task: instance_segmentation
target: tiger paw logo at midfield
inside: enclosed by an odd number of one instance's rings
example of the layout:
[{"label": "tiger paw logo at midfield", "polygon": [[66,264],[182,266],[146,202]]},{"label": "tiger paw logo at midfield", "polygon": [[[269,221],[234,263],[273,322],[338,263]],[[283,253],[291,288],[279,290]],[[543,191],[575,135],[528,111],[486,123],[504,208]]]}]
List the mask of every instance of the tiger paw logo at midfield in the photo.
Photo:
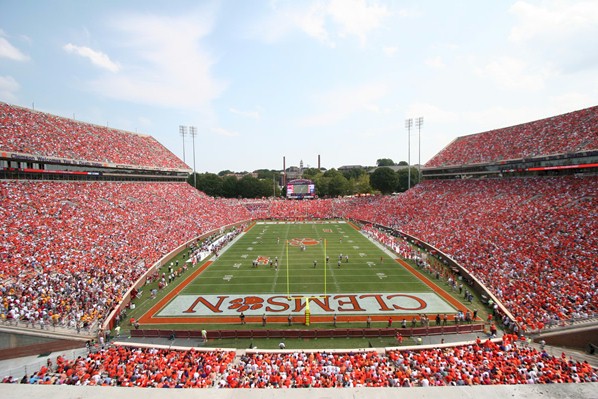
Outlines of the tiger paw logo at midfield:
[{"label": "tiger paw logo at midfield", "polygon": [[269,257],[259,256],[258,258],[257,256],[256,262],[261,265],[268,265],[270,261],[270,259]]},{"label": "tiger paw logo at midfield", "polygon": [[237,310],[237,312],[243,312],[249,310],[256,310],[262,308],[264,300],[262,298],[255,296],[246,296],[248,297],[237,298],[232,300],[229,305],[228,309]]},{"label": "tiger paw logo at midfield", "polygon": [[303,245],[306,246],[312,246],[317,245],[321,242],[318,240],[316,240],[312,238],[295,238],[291,240],[290,239],[289,244],[292,246],[296,246],[298,247]]}]

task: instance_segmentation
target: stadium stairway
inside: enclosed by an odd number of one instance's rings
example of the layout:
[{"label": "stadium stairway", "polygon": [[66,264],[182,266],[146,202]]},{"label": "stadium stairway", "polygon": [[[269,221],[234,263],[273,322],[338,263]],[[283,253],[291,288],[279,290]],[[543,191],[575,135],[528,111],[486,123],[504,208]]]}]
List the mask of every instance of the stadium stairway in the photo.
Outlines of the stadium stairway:
[{"label": "stadium stairway", "polygon": [[[598,369],[598,356],[594,355],[578,350],[548,345],[544,345],[543,348],[546,352],[548,354],[552,356],[559,357],[563,354],[568,358],[577,361],[582,362],[587,361],[594,369]],[[539,343],[531,342],[530,346],[540,351],[542,350],[542,347]]]}]

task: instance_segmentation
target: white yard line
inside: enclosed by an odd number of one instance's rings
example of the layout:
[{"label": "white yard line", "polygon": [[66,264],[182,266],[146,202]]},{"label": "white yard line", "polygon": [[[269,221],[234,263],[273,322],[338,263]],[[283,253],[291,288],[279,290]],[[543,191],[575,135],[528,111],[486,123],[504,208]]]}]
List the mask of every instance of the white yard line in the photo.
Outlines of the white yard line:
[{"label": "white yard line", "polygon": [[[327,269],[327,274],[328,274],[332,277],[333,283],[338,293],[341,291],[340,286],[337,280],[336,279],[332,265],[334,263],[333,259],[336,259],[336,257],[330,257],[331,261],[330,260],[329,265],[331,265],[331,267]],[[322,245],[324,245],[323,241],[320,238],[319,230],[316,227],[316,232],[318,240],[320,241]],[[324,260],[324,267],[328,267],[328,266]],[[330,254],[326,253],[327,257],[328,256]]]},{"label": "white yard line", "polygon": [[288,234],[290,227],[288,223],[285,235],[286,239],[282,239],[282,248],[278,258],[279,260],[278,270],[274,271],[275,275],[272,283],[270,292],[275,294],[275,291],[277,284],[279,276],[279,271],[283,270],[282,269],[282,265],[281,265],[284,253],[285,253],[285,246],[288,239]]}]

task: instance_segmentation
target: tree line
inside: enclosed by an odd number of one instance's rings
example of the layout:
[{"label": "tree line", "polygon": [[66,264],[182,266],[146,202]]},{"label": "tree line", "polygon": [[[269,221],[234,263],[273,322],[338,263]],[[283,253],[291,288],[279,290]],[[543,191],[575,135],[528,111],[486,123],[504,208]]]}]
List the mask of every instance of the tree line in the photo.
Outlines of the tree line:
[{"label": "tree line", "polygon": [[[419,182],[419,173],[416,167],[407,168],[407,163],[403,161],[396,164],[389,158],[378,159],[376,168],[368,167],[358,167],[340,170],[335,169],[323,170],[315,168],[308,168],[303,170],[302,178],[312,180],[316,187],[316,194],[320,197],[334,197],[350,195],[403,192],[408,189],[408,173],[411,173],[411,188]],[[217,173],[201,173],[191,174],[188,179],[188,183],[192,185],[196,182],[196,188],[211,196],[230,198],[254,198],[286,196],[286,187],[281,187],[282,181],[282,171],[262,169],[250,173],[246,172],[234,173],[228,169]],[[397,170],[393,170],[393,166],[403,166]]]}]

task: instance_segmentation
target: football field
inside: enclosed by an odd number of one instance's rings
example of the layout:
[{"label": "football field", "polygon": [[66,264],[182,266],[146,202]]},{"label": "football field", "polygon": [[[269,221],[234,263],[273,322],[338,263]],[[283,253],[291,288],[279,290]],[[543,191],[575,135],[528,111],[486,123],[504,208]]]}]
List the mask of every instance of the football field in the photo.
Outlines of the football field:
[{"label": "football field", "polygon": [[370,315],[374,320],[382,320],[390,316],[412,316],[420,314],[454,314],[462,306],[450,296],[390,252],[363,234],[352,224],[340,221],[313,223],[258,222],[241,234],[217,256],[200,266],[174,290],[150,310],[146,323],[180,323],[211,320],[215,322],[237,322],[241,314],[250,317],[267,316],[269,321],[285,322],[289,316],[302,317],[309,313],[313,322],[328,320],[335,314],[359,319]]}]

